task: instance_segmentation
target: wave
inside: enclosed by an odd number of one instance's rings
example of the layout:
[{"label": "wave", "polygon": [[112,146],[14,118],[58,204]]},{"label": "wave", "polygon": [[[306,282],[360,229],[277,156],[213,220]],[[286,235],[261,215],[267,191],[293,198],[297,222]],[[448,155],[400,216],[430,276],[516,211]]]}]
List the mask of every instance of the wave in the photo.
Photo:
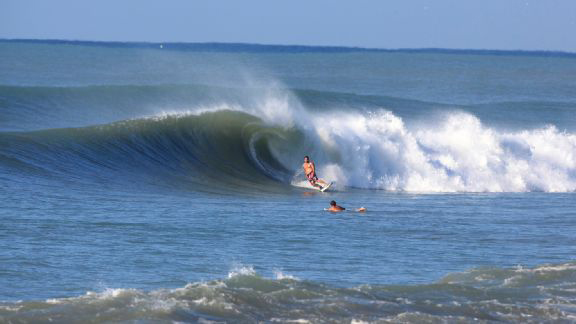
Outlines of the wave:
[{"label": "wave", "polygon": [[[408,119],[378,105],[358,105],[354,94],[337,96],[311,92],[303,99],[289,92],[272,89],[232,89],[225,95],[218,91],[218,103],[208,92],[197,90],[185,96],[196,96],[195,106],[155,111],[150,115],[94,126],[0,133],[0,168],[62,176],[80,181],[110,181],[183,187],[189,189],[209,187],[219,191],[231,186],[269,190],[274,187],[287,187],[298,173],[303,155],[312,155],[321,177],[337,183],[336,188],[380,189],[394,191],[427,192],[572,192],[576,190],[576,135],[551,125],[532,128],[504,129],[487,125],[478,117],[466,111],[444,110],[425,116]],[[64,89],[67,92],[126,93],[126,88]],[[177,92],[188,93],[191,87],[167,86],[172,94]],[[129,87],[129,92],[145,93],[149,87]],[[316,99],[315,109],[307,106]],[[33,91],[53,93],[54,89]],[[161,107],[156,100],[152,106]],[[257,96],[246,94],[257,91]],[[127,109],[127,115],[136,113]]]},{"label": "wave", "polygon": [[0,320],[8,322],[121,322],[144,321],[162,322],[221,321],[248,323],[263,321],[287,323],[364,322],[466,322],[470,321],[493,322],[514,322],[533,323],[563,321],[570,322],[576,320],[576,263],[544,265],[531,268],[480,268],[461,273],[450,274],[435,283],[415,285],[366,285],[350,288],[329,286],[319,283],[301,280],[278,271],[272,279],[260,275],[250,267],[235,269],[225,279],[191,283],[182,288],[145,291],[137,289],[107,289],[102,292],[89,292],[84,296],[36,301],[0,302]]}]

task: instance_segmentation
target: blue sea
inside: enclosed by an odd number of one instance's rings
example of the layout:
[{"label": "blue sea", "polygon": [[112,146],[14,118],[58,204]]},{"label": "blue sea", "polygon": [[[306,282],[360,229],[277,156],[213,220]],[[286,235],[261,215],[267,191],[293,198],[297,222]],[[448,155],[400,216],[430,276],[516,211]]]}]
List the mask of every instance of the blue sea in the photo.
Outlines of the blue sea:
[{"label": "blue sea", "polygon": [[[159,44],[0,40],[0,323],[466,323],[471,322],[576,323],[576,53],[433,50],[372,50],[348,48],[222,44]],[[335,184],[324,194],[307,186],[301,167],[305,154],[315,162],[318,176]],[[340,214],[325,211],[331,200],[348,209]]]}]

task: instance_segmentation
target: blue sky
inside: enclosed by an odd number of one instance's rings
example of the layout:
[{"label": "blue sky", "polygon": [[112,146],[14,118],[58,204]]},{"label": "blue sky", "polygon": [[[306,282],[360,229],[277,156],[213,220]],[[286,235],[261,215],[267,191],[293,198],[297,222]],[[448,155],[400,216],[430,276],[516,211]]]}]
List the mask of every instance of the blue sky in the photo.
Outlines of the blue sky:
[{"label": "blue sky", "polygon": [[284,1],[264,0],[227,1],[219,0],[204,1],[184,0],[151,1],[143,0],[0,0],[0,38],[99,40],[109,41],[188,42],[233,42],[275,44],[332,45],[386,48],[420,48],[424,47],[490,49],[553,50],[576,52],[576,0],[359,0],[355,1],[299,0]]}]

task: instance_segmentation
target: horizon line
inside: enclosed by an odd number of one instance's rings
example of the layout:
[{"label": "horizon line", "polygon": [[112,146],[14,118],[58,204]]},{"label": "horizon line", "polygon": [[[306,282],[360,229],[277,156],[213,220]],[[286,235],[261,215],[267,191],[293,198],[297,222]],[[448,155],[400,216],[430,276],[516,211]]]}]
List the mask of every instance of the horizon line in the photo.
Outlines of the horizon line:
[{"label": "horizon line", "polygon": [[576,57],[576,52],[572,52],[556,50],[532,50],[482,49],[448,48],[431,47],[413,48],[380,48],[353,46],[323,45],[266,44],[258,43],[226,42],[157,42],[135,41],[107,41],[87,40],[53,39],[0,38],[0,42],[9,43],[28,43],[61,44],[85,46],[118,47],[143,48],[154,48],[166,50],[185,50],[209,52],[279,52],[292,53],[315,52],[350,53],[348,52],[389,52],[455,54],[500,55],[536,56],[559,57]]}]

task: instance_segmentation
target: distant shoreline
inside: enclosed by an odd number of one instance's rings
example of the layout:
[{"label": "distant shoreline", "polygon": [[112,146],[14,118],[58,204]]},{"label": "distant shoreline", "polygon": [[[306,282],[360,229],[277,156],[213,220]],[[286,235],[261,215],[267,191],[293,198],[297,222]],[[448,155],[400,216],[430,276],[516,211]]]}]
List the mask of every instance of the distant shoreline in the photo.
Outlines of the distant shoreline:
[{"label": "distant shoreline", "polygon": [[161,48],[165,50],[195,51],[200,52],[237,52],[260,53],[342,53],[365,52],[398,53],[422,53],[480,55],[507,56],[563,57],[572,58],[576,58],[576,53],[559,51],[529,50],[505,50],[483,49],[457,49],[435,48],[400,48],[396,49],[332,46],[287,45],[272,45],[249,43],[230,43],[208,42],[200,43],[168,42],[164,43],[156,42],[136,42],[102,41],[44,39],[0,39],[0,43],[21,43],[88,46],[119,48],[147,48],[154,49]]}]

